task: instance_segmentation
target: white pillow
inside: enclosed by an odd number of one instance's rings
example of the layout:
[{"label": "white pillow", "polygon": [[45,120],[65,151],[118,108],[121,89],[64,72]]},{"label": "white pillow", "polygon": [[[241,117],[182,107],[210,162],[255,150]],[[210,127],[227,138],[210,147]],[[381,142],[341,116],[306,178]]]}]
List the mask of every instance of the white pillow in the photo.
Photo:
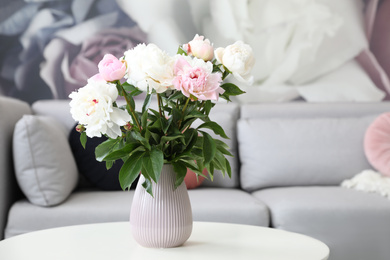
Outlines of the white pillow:
[{"label": "white pillow", "polygon": [[64,201],[70,194],[77,185],[78,177],[78,172],[76,164],[67,139],[67,132],[64,126],[51,117],[31,115],[25,115],[16,123],[13,138],[13,149],[14,163],[16,178],[22,191],[31,203],[42,206],[50,206],[58,204]]}]

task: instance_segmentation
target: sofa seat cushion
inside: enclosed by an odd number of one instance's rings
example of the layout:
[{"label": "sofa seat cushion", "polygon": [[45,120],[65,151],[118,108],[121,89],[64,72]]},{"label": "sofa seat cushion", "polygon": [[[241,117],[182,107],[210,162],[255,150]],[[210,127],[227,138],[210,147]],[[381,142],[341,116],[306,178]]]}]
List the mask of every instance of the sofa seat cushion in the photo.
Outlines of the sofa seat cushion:
[{"label": "sofa seat cushion", "polygon": [[369,194],[362,192],[333,186],[323,187],[302,187],[272,188],[253,192],[254,196],[265,203],[270,208],[271,222],[273,227],[280,229],[301,233],[318,239],[329,245],[331,254],[330,258],[334,260],[367,259],[386,260],[390,254],[390,248],[387,243],[390,239],[390,201],[376,194]]},{"label": "sofa seat cushion", "polygon": [[[25,233],[38,230],[63,226],[94,223],[124,221],[128,221],[134,191],[95,191],[79,191],[72,193],[70,197],[63,203],[54,207],[47,208],[33,205],[26,200],[20,200],[13,205],[9,213],[7,226],[5,232],[6,238]],[[189,193],[193,211],[194,221],[229,222],[234,223],[269,226],[269,221],[268,210],[265,205],[247,193],[236,189],[208,188],[199,188],[201,189],[190,190]]]},{"label": "sofa seat cushion", "polygon": [[199,189],[190,190],[189,194],[191,202],[194,220],[196,221],[219,222],[243,224],[262,226],[269,226],[269,213],[268,209],[264,203],[256,199],[248,193],[241,190],[235,189],[211,188],[197,188]]}]

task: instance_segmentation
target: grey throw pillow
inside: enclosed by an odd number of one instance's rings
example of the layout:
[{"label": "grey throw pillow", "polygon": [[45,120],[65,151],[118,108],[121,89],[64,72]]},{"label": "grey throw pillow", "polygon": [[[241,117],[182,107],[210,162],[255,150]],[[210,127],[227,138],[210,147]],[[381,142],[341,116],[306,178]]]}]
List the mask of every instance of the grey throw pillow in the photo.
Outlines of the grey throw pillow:
[{"label": "grey throw pillow", "polygon": [[13,138],[13,153],[16,178],[22,191],[31,203],[42,206],[50,206],[58,204],[64,201],[70,194],[77,185],[78,177],[78,170],[67,139],[67,132],[64,126],[54,119],[46,116],[24,115],[18,122],[15,127]]}]

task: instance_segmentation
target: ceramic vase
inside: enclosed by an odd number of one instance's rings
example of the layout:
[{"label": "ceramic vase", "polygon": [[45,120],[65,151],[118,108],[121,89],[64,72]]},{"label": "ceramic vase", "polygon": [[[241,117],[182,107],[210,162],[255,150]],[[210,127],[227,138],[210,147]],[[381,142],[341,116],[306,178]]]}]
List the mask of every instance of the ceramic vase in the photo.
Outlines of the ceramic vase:
[{"label": "ceramic vase", "polygon": [[157,184],[152,182],[153,197],[147,192],[142,185],[145,179],[141,174],[136,188],[130,214],[130,221],[131,231],[134,238],[141,246],[152,248],[168,248],[181,246],[190,237],[192,230],[192,211],[187,189],[184,182],[175,189],[174,184],[176,179],[176,175],[174,171],[173,166],[169,164],[165,164],[162,170],[160,179]]}]

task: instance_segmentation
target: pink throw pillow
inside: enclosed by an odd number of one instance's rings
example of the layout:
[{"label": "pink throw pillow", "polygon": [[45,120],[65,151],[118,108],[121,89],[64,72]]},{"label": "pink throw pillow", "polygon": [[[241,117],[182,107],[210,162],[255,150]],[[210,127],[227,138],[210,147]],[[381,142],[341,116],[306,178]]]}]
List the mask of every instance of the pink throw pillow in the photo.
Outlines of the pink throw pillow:
[{"label": "pink throw pillow", "polygon": [[384,113],[374,120],[367,130],[365,134],[364,143],[364,148],[366,156],[370,164],[378,171],[384,175],[390,176],[390,113]]},{"label": "pink throw pillow", "polygon": [[[184,179],[184,181],[186,185],[187,189],[192,189],[196,188],[202,184],[205,178],[202,176],[198,176],[198,178],[197,178],[195,173],[189,169],[187,169],[187,173]],[[207,169],[204,169],[202,173],[205,175],[207,174]]]}]

